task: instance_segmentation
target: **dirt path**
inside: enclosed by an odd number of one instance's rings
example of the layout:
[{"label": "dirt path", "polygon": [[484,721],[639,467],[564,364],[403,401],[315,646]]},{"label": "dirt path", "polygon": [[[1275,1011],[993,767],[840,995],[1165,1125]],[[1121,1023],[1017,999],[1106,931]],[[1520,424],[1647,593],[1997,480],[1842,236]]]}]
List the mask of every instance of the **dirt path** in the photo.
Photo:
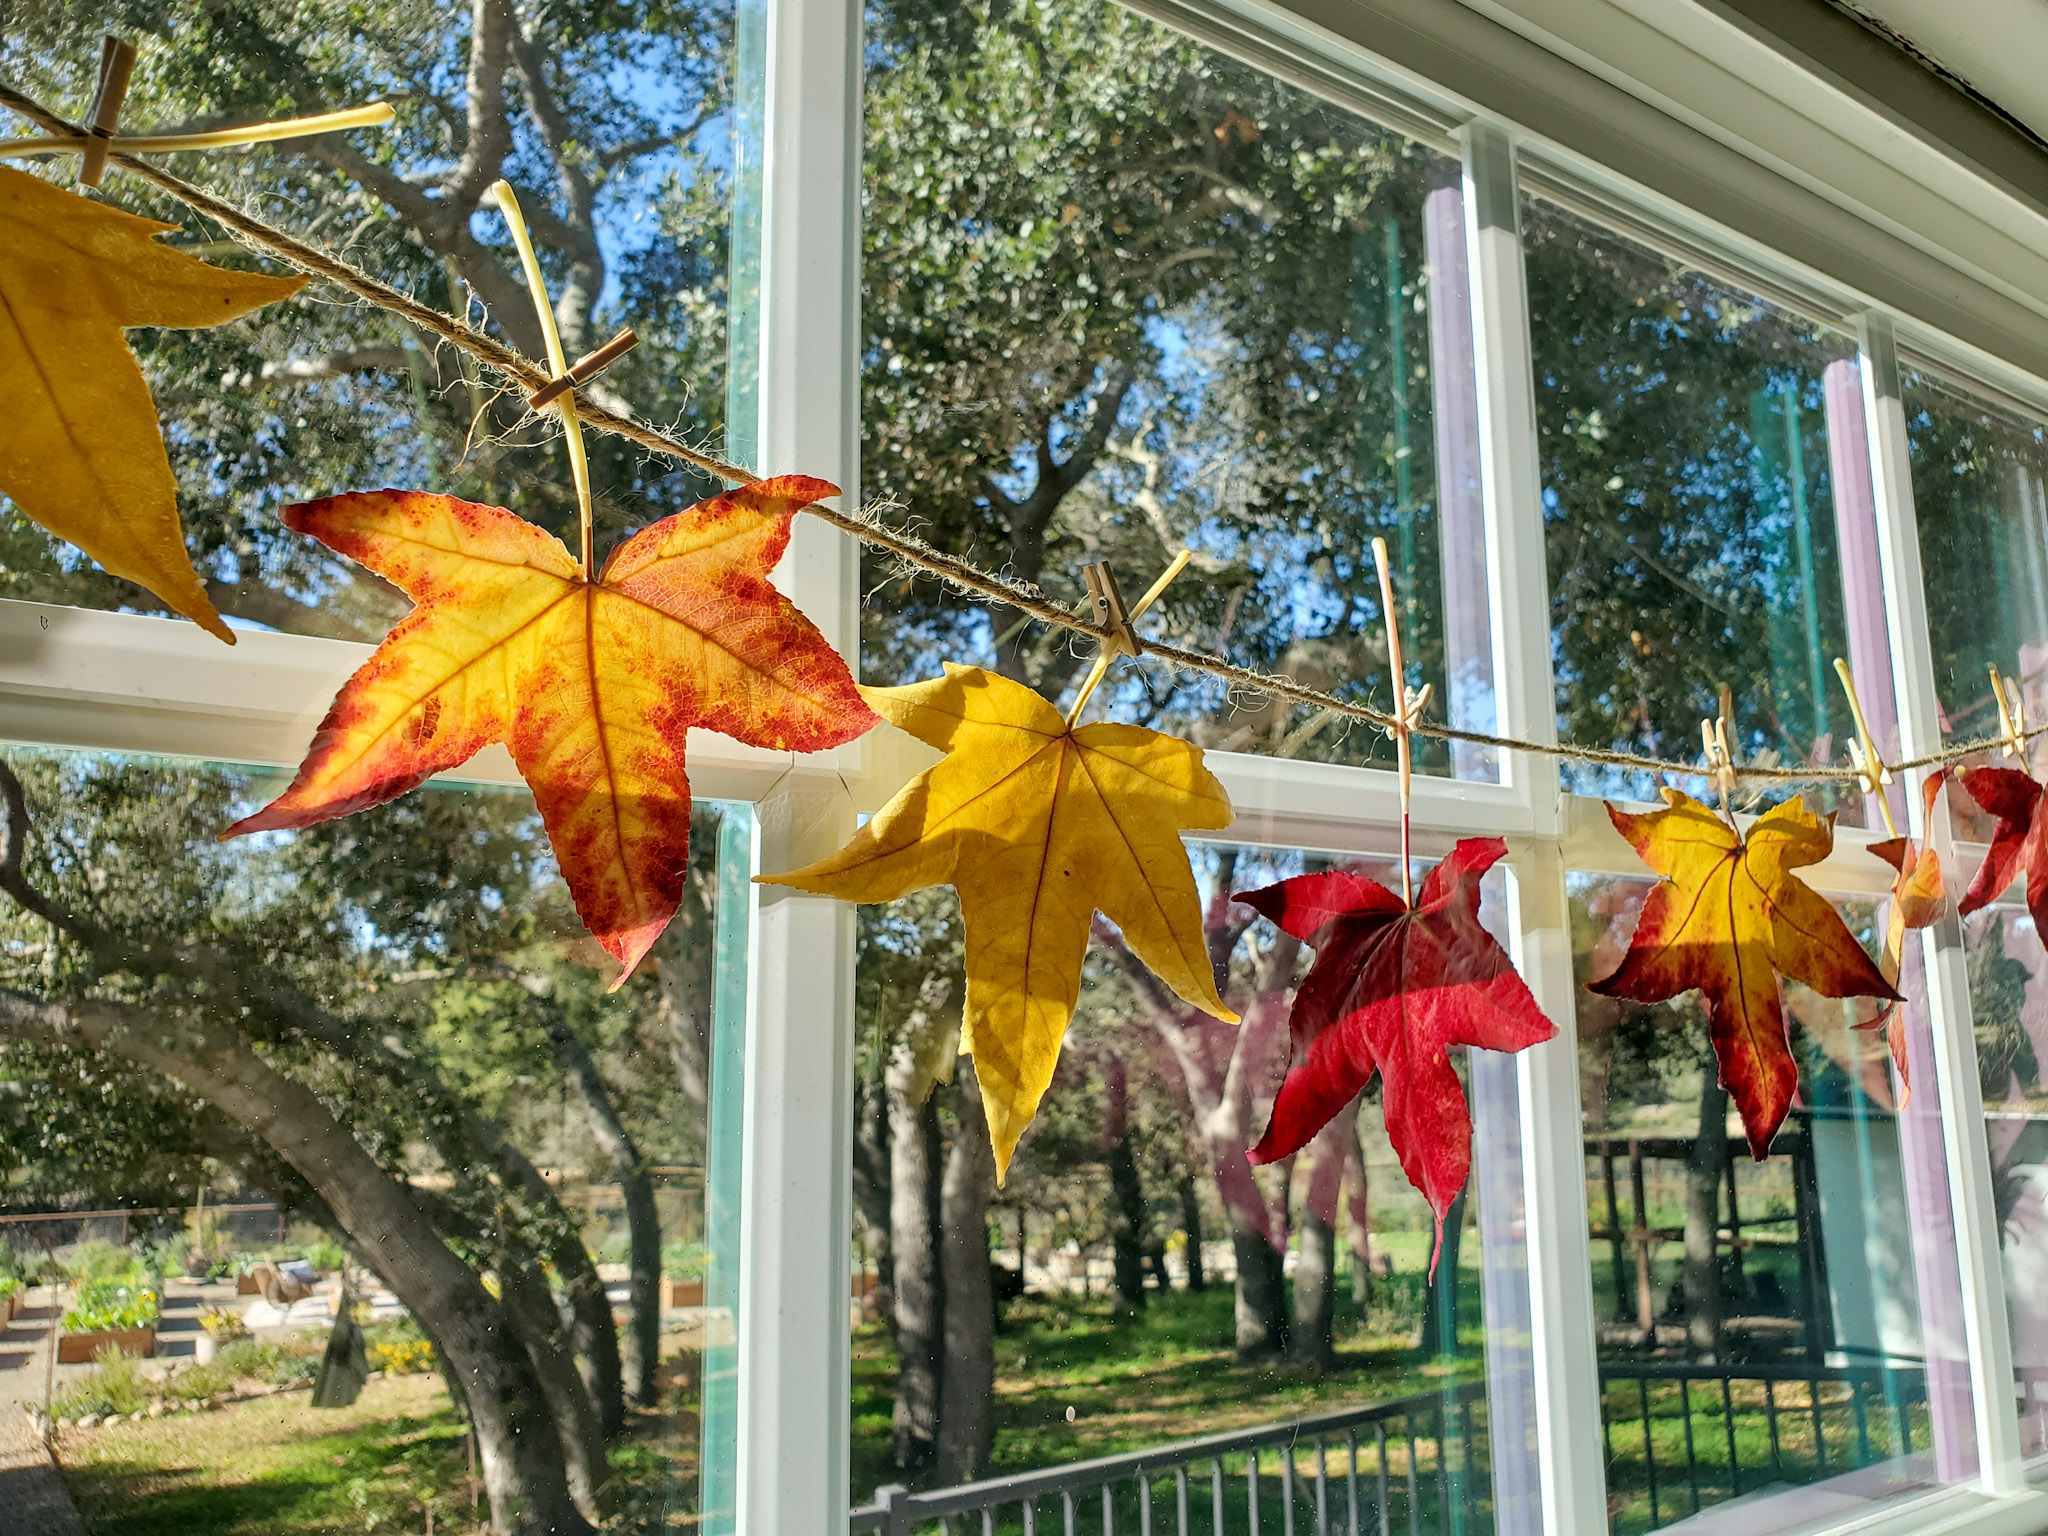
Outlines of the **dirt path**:
[{"label": "dirt path", "polygon": [[58,1469],[25,1415],[26,1406],[41,1403],[56,1332],[58,1311],[52,1291],[41,1287],[29,1293],[29,1303],[0,1337],[0,1508],[8,1536],[83,1536],[84,1529]]}]

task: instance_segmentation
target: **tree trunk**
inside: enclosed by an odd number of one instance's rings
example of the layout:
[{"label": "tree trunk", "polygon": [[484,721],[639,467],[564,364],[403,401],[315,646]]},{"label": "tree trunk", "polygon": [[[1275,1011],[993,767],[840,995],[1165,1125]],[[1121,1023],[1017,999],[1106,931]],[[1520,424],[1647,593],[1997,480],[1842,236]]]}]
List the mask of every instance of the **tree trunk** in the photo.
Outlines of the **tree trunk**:
[{"label": "tree trunk", "polygon": [[[870,1258],[878,1289],[893,1286],[893,1245],[890,1210],[892,1184],[890,1099],[884,1082],[864,1083],[857,1097],[852,1182],[855,1207],[863,1233],[874,1246]],[[893,1308],[886,1291],[874,1299],[887,1315],[893,1316]]]},{"label": "tree trunk", "polygon": [[1297,1229],[1296,1264],[1292,1285],[1293,1313],[1288,1338],[1290,1359],[1297,1365],[1311,1371],[1325,1371],[1334,1361],[1333,1329],[1336,1240],[1334,1227],[1314,1213],[1307,1213]]},{"label": "tree trunk", "polygon": [[940,1413],[939,1355],[943,1322],[944,1296],[940,1262],[940,1134],[936,1096],[912,1102],[917,1071],[912,1050],[900,1043],[891,1050],[885,1081],[890,1104],[891,1144],[890,1216],[893,1314],[899,1361],[892,1434],[896,1467],[908,1478],[919,1478],[936,1458]]},{"label": "tree trunk", "polygon": [[1136,1161],[1127,1132],[1112,1145],[1108,1157],[1113,1203],[1113,1306],[1117,1312],[1135,1312],[1144,1308],[1144,1199]]},{"label": "tree trunk", "polygon": [[0,1033],[64,1045],[89,1044],[183,1084],[268,1144],[314,1188],[368,1261],[442,1352],[466,1389],[496,1536],[586,1536],[594,1531],[571,1497],[560,1442],[533,1369],[477,1275],[455,1254],[403,1185],[384,1171],[309,1089],[276,1071],[233,1029],[200,1017],[154,1013],[105,1002],[47,1004],[18,993],[0,992]]},{"label": "tree trunk", "polygon": [[625,1397],[640,1407],[657,1405],[660,1329],[661,1233],[653,1187],[635,1143],[618,1112],[593,1056],[580,1038],[550,1007],[544,1021],[559,1064],[583,1101],[593,1137],[611,1165],[625,1204],[629,1240],[628,1325],[621,1351]]},{"label": "tree trunk", "polygon": [[518,1333],[556,1426],[563,1451],[570,1491],[579,1509],[594,1522],[603,1518],[598,1499],[608,1474],[603,1431],[595,1403],[573,1359],[557,1342],[560,1335],[554,1299],[535,1271],[514,1263],[498,1271],[503,1307]]},{"label": "tree trunk", "polygon": [[1202,1249],[1203,1241],[1203,1225],[1199,1195],[1192,1170],[1183,1170],[1179,1182],[1179,1197],[1182,1225],[1185,1241],[1186,1288],[1191,1292],[1204,1292],[1207,1283]]},{"label": "tree trunk", "polygon": [[971,1482],[985,1471],[993,1440],[994,1310],[987,1218],[995,1164],[975,1074],[961,1072],[956,1076],[957,1138],[947,1154],[941,1196],[944,1314],[937,1471],[945,1483]]},{"label": "tree trunk", "polygon": [[1242,1360],[1281,1353],[1286,1347],[1284,1256],[1270,1241],[1265,1230],[1248,1226],[1232,1214],[1232,1243],[1237,1271],[1235,1294],[1235,1351]]},{"label": "tree trunk", "polygon": [[1688,1343],[1695,1359],[1712,1360],[1721,1358],[1723,1299],[1718,1253],[1719,1204],[1728,1155],[1727,1115],[1728,1093],[1719,1082],[1711,1063],[1702,1068],[1699,1125],[1687,1171],[1684,1224],[1683,1288],[1688,1308],[1687,1325]]},{"label": "tree trunk", "polygon": [[1467,1194],[1462,1190],[1445,1217],[1442,1245],[1435,1280],[1428,1287],[1417,1345],[1426,1353],[1438,1355],[1455,1354],[1458,1348],[1458,1282],[1461,1247],[1465,1221]]}]

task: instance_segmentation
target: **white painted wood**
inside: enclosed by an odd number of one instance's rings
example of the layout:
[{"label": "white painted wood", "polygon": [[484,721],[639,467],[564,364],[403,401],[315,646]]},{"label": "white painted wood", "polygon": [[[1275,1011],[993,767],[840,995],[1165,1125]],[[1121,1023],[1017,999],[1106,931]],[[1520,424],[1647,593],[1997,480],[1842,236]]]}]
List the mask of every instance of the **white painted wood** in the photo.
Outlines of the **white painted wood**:
[{"label": "white painted wood", "polygon": [[[754,914],[743,1166],[737,1531],[823,1532],[844,1530],[849,1506],[850,1264],[854,907],[764,886]],[[858,0],[764,0],[766,29],[756,468],[765,473],[806,472],[836,481],[845,507],[859,505],[858,338],[861,7]],[[833,850],[854,830],[853,801],[834,769],[829,782],[814,772],[791,776],[757,811],[762,870],[790,869]],[[800,517],[779,579],[843,656],[858,656],[857,545],[824,525]],[[841,760],[860,761],[858,744]]]},{"label": "white painted wood", "polygon": [[[1594,1324],[1575,1022],[1576,995],[1562,861],[1555,840],[1560,823],[1558,761],[1535,754],[1503,753],[1502,777],[1539,836],[1514,842],[1507,884],[1510,952],[1540,1006],[1559,1028],[1559,1038],[1513,1057],[1520,1109],[1523,1210],[1542,1529],[1557,1536],[1606,1530],[1607,1506],[1599,1425],[1601,1409]],[[1500,129],[1473,123],[1464,132],[1464,216],[1476,362],[1481,492],[1485,518],[1497,711],[1505,735],[1536,741],[1556,741],[1555,697],[1529,319],[1512,145]],[[1495,1456],[1517,1454],[1517,1448],[1496,1444]]]},{"label": "white painted wood", "polygon": [[[1989,1494],[2008,1495],[2024,1486],[2000,1240],[1961,928],[1952,908],[1935,925],[1921,931],[1926,997],[1933,1032],[1977,1427],[1980,1484]],[[1872,316],[1862,325],[1862,381],[1903,755],[1914,758],[1941,747],[1940,719],[1895,338],[1886,320]],[[1951,873],[1960,869],[1945,813],[1929,822],[1917,787],[1925,770],[1913,773],[1906,799],[1913,835],[1929,840]]]}]

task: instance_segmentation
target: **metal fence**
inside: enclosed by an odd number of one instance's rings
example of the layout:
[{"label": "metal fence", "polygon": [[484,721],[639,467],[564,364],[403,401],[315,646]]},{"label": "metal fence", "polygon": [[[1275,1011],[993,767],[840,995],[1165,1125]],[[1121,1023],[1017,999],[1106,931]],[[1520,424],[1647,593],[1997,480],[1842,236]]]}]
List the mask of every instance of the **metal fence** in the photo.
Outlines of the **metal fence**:
[{"label": "metal fence", "polygon": [[1616,1519],[1617,1529],[1650,1529],[1768,1485],[1801,1484],[1895,1460],[1911,1475],[1903,1460],[1930,1447],[1924,1366],[1910,1361],[1830,1365],[1607,1360],[1600,1367],[1603,1395],[1602,1425],[1611,1497],[1635,1513]]},{"label": "metal fence", "polygon": [[1120,1531],[1145,1536],[1224,1536],[1225,1532],[1264,1536],[1463,1536],[1492,1528],[1483,1382],[1467,1382],[1440,1391],[1073,1464],[927,1492],[879,1488],[875,1503],[852,1511],[850,1534],[1025,1536],[1115,1536]]}]

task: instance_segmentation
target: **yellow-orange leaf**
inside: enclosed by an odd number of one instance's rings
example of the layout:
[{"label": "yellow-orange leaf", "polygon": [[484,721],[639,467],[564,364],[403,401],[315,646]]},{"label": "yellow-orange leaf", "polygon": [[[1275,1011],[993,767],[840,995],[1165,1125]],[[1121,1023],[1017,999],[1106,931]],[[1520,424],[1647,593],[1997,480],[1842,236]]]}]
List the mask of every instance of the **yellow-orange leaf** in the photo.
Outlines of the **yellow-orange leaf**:
[{"label": "yellow-orange leaf", "polygon": [[418,604],[338,694],[290,788],[223,835],[305,826],[390,800],[497,740],[505,742],[535,797],[580,918],[628,976],[673,916],[687,872],[690,802],[683,755],[688,728],[706,727],[766,749],[812,751],[853,739],[875,723],[843,661],[802,614],[768,583],[798,508],[837,491],[821,480],[786,475],[707,500],[641,531],[615,552],[594,584],[556,537],[503,509],[415,491],[347,494],[288,508],[284,520],[396,583]]},{"label": "yellow-orange leaf", "polygon": [[907,785],[839,852],[797,871],[759,877],[765,881],[859,902],[888,901],[925,887],[950,884],[958,890],[965,932],[967,989],[960,1048],[975,1059],[1000,1180],[1051,1079],[1078,993],[1093,914],[1099,910],[1119,925],[1129,948],[1187,1003],[1234,1023],[1216,988],[1182,831],[1221,829],[1232,819],[1227,797],[1191,743],[1142,728],[1101,722],[1074,729],[1038,693],[986,670],[948,665],[945,677],[904,687],[862,690],[882,716],[947,755]]},{"label": "yellow-orange leaf", "polygon": [[1645,901],[1629,951],[1616,972],[1590,986],[1598,994],[1656,1003],[1696,988],[1704,994],[1720,1075],[1741,1115],[1753,1156],[1762,1160],[1797,1088],[1797,1067],[1789,1047],[1778,975],[1792,976],[1826,997],[1870,996],[1897,1001],[1899,996],[1826,901],[1791,872],[1825,859],[1832,848],[1833,817],[1816,818],[1796,795],[1757,819],[1746,840],[1704,804],[1667,787],[1665,810],[1636,815],[1608,807],[1612,822],[1648,866],[1664,877]]},{"label": "yellow-orange leaf", "polygon": [[8,421],[0,437],[0,489],[31,519],[83,550],[110,573],[145,587],[172,609],[234,643],[193,568],[183,541],[173,478],[151,394],[122,331],[129,327],[211,328],[293,294],[307,278],[277,278],[217,268],[156,242],[172,226],[133,216],[19,172],[0,168],[0,391]]}]

